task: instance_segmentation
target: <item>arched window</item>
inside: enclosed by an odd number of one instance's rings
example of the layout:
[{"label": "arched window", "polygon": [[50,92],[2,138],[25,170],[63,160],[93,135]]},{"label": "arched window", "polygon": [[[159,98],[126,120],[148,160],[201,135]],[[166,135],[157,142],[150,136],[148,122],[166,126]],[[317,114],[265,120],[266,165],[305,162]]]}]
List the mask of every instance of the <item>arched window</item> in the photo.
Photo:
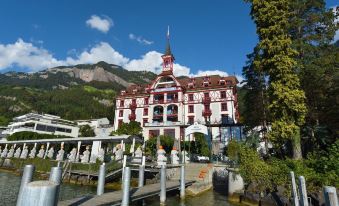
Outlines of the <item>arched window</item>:
[{"label": "arched window", "polygon": [[167,120],[170,121],[176,121],[174,122],[178,121],[178,106],[173,104],[174,105],[168,105],[167,108]]},{"label": "arched window", "polygon": [[163,107],[161,106],[155,106],[153,110],[153,120],[158,122],[162,122],[163,120]]}]

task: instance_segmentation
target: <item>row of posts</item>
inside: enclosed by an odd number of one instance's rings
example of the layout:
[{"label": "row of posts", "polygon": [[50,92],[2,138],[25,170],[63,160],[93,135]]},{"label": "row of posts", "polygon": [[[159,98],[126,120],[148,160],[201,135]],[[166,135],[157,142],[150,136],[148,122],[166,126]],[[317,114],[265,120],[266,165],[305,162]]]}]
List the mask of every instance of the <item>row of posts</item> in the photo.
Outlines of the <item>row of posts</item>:
[{"label": "row of posts", "polygon": [[[300,199],[298,196],[297,187],[295,179],[294,172],[292,171],[291,170],[290,175],[292,186],[292,195],[293,205],[296,206],[309,206],[309,203],[307,194],[305,178],[302,176],[299,177],[299,193]],[[338,199],[335,187],[325,186],[323,190],[324,195],[325,203],[326,206],[339,206]]]},{"label": "row of posts", "polygon": [[[130,195],[130,187],[131,173],[131,169],[130,167],[126,167],[126,156],[124,156],[122,178],[122,189],[123,193],[121,206],[127,206],[129,205]],[[166,200],[166,167],[164,164],[160,169],[160,202],[161,204],[165,204]],[[105,171],[105,164],[103,163],[100,167],[98,179],[97,190],[97,195],[101,195],[104,193],[105,177],[106,172]],[[181,199],[185,199],[185,167],[182,165],[180,168],[180,195]],[[138,188],[142,188],[144,186],[145,160],[145,156],[142,157],[141,165],[139,165],[139,169]]]},{"label": "row of posts", "polygon": [[[22,178],[17,202],[17,206],[37,206],[41,205],[48,206],[56,205],[58,201],[59,194],[62,176],[62,168],[59,164],[57,167],[52,167],[51,170],[50,176],[48,181],[33,181],[32,182],[35,168],[34,165],[25,165],[24,170]],[[121,205],[125,206],[129,205],[130,194],[131,167],[123,167],[123,185],[122,183],[123,196]],[[166,200],[166,167],[164,164],[160,169],[160,203],[165,204]],[[102,195],[104,191],[106,172],[106,166],[104,162],[100,167],[99,170],[97,188],[97,195]],[[185,167],[182,165],[180,169],[180,196],[183,200],[185,197]],[[145,159],[143,156],[142,164],[139,167],[139,173],[138,188],[144,187]]]}]

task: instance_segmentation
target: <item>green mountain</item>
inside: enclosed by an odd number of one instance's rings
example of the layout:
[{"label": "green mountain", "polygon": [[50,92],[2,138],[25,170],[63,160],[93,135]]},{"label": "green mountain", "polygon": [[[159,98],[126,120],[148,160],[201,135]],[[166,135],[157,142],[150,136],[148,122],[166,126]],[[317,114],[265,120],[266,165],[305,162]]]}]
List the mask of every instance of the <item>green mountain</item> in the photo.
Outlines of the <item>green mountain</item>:
[{"label": "green mountain", "polygon": [[128,71],[119,66],[102,62],[95,64],[85,64],[68,67],[64,66],[47,69],[36,73],[9,72],[4,74],[0,74],[0,125],[7,125],[13,117],[30,112],[47,113],[60,116],[63,118],[72,120],[106,117],[113,121],[114,116],[114,100],[117,93],[131,84],[141,84],[148,83],[156,77],[155,73],[143,71]]}]

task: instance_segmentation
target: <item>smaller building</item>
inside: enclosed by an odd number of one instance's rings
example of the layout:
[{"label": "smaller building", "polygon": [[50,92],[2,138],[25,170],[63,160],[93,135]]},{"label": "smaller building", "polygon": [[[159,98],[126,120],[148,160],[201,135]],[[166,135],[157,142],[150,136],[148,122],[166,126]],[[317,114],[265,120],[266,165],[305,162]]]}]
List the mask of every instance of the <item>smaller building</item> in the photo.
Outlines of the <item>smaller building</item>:
[{"label": "smaller building", "polygon": [[112,126],[107,118],[101,118],[99,119],[79,120],[76,121],[79,127],[86,125],[89,125],[94,131],[96,136],[109,136],[110,134],[113,130],[113,126]]},{"label": "smaller building", "polygon": [[79,128],[76,123],[77,122],[62,119],[58,116],[47,114],[28,113],[24,115],[13,118],[13,122],[8,125],[7,129],[2,132],[3,135],[11,135],[17,132],[21,132],[25,131],[30,132],[34,132],[42,134],[64,135],[65,136],[78,137],[79,132]]}]

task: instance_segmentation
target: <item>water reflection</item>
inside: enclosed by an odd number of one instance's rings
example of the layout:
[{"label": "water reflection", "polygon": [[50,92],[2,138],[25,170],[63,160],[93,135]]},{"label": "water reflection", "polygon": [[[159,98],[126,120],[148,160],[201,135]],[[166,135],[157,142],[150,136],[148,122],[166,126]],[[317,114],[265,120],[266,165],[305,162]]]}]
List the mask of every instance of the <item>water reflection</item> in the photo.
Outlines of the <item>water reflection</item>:
[{"label": "water reflection", "polygon": [[[166,205],[173,206],[232,206],[229,202],[228,204],[227,197],[223,193],[219,193],[212,190],[210,190],[200,195],[193,197],[188,197],[183,201],[181,201],[179,196],[177,193],[179,192],[173,192],[169,194],[167,194],[167,198]],[[141,203],[141,202],[131,204],[134,206],[144,205],[151,206],[158,206],[159,204],[159,196],[153,196],[155,197],[148,198]]]},{"label": "water reflection", "polygon": [[[185,201],[181,201],[177,191],[174,191],[167,193],[167,198],[166,205],[173,206],[231,206],[231,204],[227,202],[226,191],[221,191],[217,192],[210,190],[198,196],[194,197],[186,197]],[[16,205],[17,194],[20,186],[21,177],[5,172],[0,172],[0,205],[9,206]],[[68,184],[62,184],[59,199],[64,200],[70,199],[78,197],[85,195],[91,195],[96,194],[96,187],[87,186],[83,186]],[[159,206],[159,196],[154,196],[149,198],[148,198],[142,202],[134,202],[130,205],[137,206],[141,205],[154,206]]]}]

